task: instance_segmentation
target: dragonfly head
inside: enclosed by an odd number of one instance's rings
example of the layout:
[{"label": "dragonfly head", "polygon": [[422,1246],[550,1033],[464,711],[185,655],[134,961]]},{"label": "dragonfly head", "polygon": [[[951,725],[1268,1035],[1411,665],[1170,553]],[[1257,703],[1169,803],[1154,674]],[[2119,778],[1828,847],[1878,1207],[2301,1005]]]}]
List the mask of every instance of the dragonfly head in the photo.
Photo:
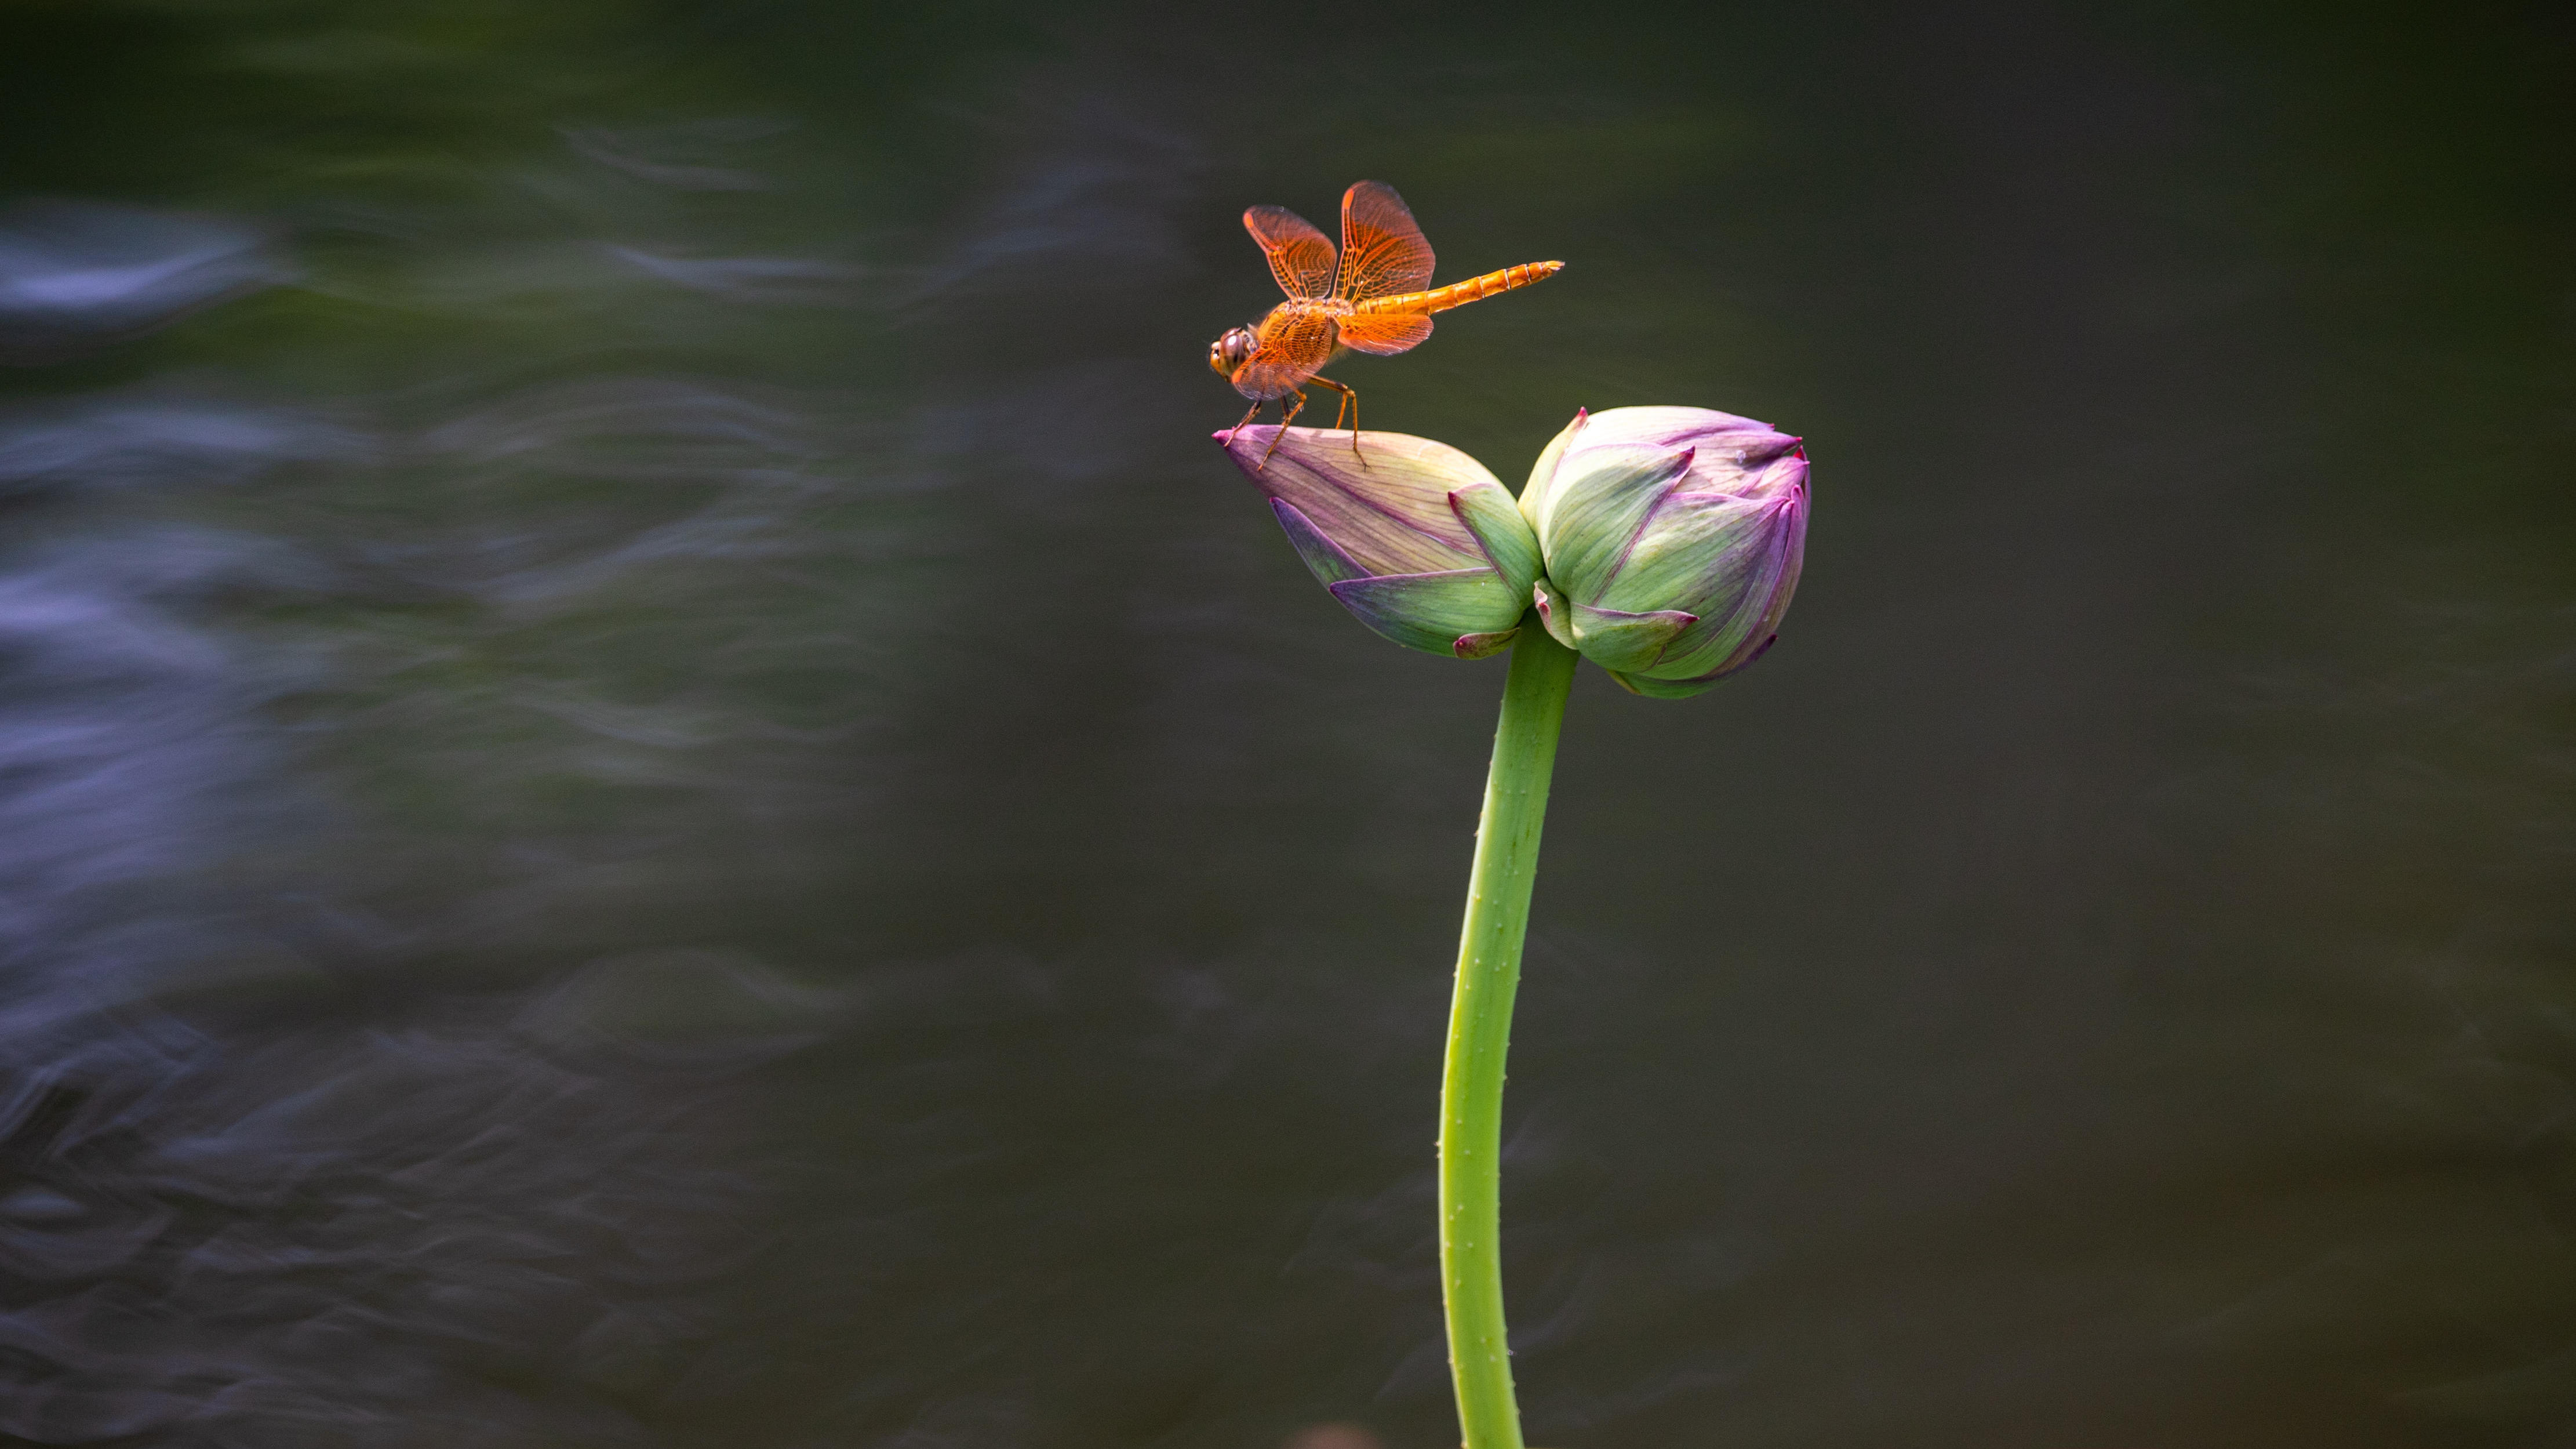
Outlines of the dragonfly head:
[{"label": "dragonfly head", "polygon": [[1250,328],[1238,327],[1225,333],[1209,347],[1209,365],[1213,371],[1229,377],[1243,365],[1258,347],[1258,340]]}]

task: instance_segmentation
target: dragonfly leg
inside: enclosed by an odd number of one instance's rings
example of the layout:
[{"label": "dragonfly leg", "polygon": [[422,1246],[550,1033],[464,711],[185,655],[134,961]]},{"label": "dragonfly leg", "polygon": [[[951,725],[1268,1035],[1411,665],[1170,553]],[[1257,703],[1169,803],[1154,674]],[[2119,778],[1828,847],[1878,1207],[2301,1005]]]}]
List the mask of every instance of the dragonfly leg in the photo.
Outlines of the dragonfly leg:
[{"label": "dragonfly leg", "polygon": [[1307,400],[1301,389],[1290,394],[1294,399],[1294,404],[1283,402],[1283,418],[1269,448],[1265,451],[1261,463],[1255,470],[1265,467],[1269,457],[1283,437],[1291,421],[1301,411]]},{"label": "dragonfly leg", "polygon": [[1264,402],[1255,401],[1252,406],[1233,428],[1228,431],[1227,441],[1230,446],[1234,432],[1239,432],[1242,427],[1249,424],[1257,414]]},{"label": "dragonfly leg", "polygon": [[1367,465],[1358,443],[1358,404],[1356,390],[1327,378],[1316,376],[1310,382],[1334,389],[1340,395],[1334,430],[1342,429],[1344,415],[1348,414],[1354,455],[1364,469]]}]

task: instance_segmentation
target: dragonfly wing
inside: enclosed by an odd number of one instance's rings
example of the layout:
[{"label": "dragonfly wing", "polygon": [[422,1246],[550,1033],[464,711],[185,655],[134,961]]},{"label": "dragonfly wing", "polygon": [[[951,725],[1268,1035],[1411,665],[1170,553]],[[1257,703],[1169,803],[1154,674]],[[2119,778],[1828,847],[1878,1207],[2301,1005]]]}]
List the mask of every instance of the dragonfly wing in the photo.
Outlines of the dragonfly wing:
[{"label": "dragonfly wing", "polygon": [[1356,314],[1341,320],[1340,341],[1353,350],[1380,355],[1390,355],[1407,351],[1428,338],[1433,330],[1432,318],[1417,314]]},{"label": "dragonfly wing", "polygon": [[1335,325],[1327,315],[1292,312],[1284,306],[1262,325],[1260,345],[1231,379],[1240,394],[1256,400],[1279,398],[1301,386],[1330,360],[1335,343]]},{"label": "dragonfly wing", "polygon": [[1434,253],[1399,194],[1382,182],[1361,181],[1346,191],[1343,207],[1343,241],[1339,272],[1333,295],[1352,301],[1421,290],[1433,275]]},{"label": "dragonfly wing", "polygon": [[1243,213],[1244,226],[1264,250],[1274,276],[1288,297],[1299,299],[1319,299],[1330,295],[1335,275],[1336,254],[1332,243],[1316,227],[1291,211],[1276,206],[1255,206]]}]

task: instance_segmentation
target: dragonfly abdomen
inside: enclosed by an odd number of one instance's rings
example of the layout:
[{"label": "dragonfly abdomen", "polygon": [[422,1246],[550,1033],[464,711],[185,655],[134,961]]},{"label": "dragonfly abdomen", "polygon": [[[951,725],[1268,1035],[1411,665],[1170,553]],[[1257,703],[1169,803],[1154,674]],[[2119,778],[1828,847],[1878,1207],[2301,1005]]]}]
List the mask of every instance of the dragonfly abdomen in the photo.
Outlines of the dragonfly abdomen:
[{"label": "dragonfly abdomen", "polygon": [[1361,314],[1425,314],[1439,312],[1547,279],[1563,269],[1564,263],[1554,260],[1512,266],[1437,289],[1372,299],[1360,303],[1352,310]]}]

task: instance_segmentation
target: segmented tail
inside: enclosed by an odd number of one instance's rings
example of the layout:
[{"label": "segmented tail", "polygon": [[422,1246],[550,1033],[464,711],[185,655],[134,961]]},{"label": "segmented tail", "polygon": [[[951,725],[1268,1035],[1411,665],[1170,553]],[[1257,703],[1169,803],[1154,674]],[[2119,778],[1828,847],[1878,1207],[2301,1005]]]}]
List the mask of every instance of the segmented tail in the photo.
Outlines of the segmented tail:
[{"label": "segmented tail", "polygon": [[1440,312],[1543,280],[1562,270],[1564,263],[1552,260],[1513,266],[1437,289],[1373,299],[1361,303],[1353,310],[1360,314],[1398,313],[1425,314]]}]

